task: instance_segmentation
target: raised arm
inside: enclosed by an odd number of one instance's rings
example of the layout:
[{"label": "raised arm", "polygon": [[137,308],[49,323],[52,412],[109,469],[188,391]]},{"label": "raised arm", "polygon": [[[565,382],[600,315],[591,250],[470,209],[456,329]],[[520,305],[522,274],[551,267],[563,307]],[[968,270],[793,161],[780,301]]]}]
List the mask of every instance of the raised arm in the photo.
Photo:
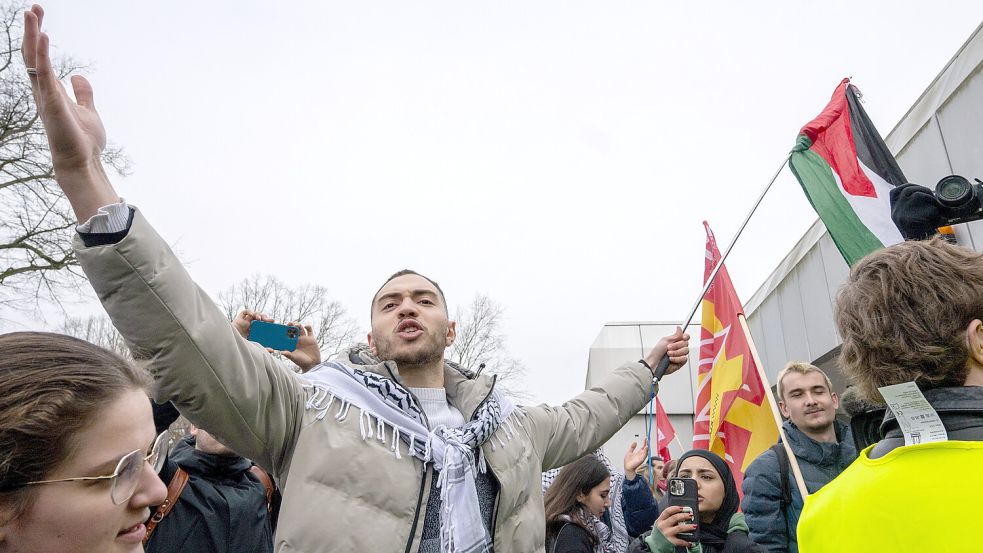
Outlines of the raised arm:
[{"label": "raised arm", "polygon": [[625,364],[603,379],[599,384],[560,406],[554,407],[545,406],[529,409],[527,419],[532,426],[531,433],[535,445],[542,456],[544,470],[565,465],[596,449],[605,442],[629,421],[631,417],[638,413],[649,399],[653,375],[651,370],[665,354],[669,353],[670,363],[666,376],[683,367],[688,358],[688,337],[678,328],[673,334],[662,338],[645,358],[638,362]]},{"label": "raised arm", "polygon": [[84,222],[93,216],[100,207],[119,202],[119,197],[113,188],[102,165],[100,155],[106,144],[106,132],[94,105],[92,87],[84,77],[77,75],[70,77],[77,103],[69,97],[51,63],[48,35],[39,31],[45,13],[40,6],[34,5],[25,15],[24,37],[21,50],[31,83],[36,104],[47,134],[53,166],[57,182],[69,201],[79,221]]},{"label": "raised arm", "polygon": [[[160,401],[170,400],[193,423],[209,431],[234,450],[279,474],[298,432],[305,394],[298,376],[285,368],[260,346],[244,341],[212,301],[193,281],[172,251],[135,209],[124,232],[112,233],[113,240],[93,240],[88,246],[77,236],[74,243],[81,265],[102,304],[136,356],[145,359],[156,383],[155,397]],[[56,178],[80,222],[86,222],[102,208],[120,202],[102,167],[100,154],[106,142],[106,133],[94,107],[92,88],[82,76],[71,77],[77,103],[70,98],[51,67],[48,37],[39,30],[44,13],[37,5],[25,14],[23,56],[31,79],[33,92],[48,138]]]}]

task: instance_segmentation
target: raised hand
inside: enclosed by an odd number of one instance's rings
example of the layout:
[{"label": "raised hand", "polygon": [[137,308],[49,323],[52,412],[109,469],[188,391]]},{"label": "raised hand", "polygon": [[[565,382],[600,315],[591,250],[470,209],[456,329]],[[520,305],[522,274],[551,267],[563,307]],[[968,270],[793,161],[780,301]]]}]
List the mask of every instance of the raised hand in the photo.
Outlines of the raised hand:
[{"label": "raised hand", "polygon": [[249,336],[250,325],[252,321],[257,320],[268,322],[273,322],[273,318],[266,316],[263,314],[252,310],[244,309],[236,316],[232,323],[237,332],[244,338],[248,340]]},{"label": "raised hand", "polygon": [[637,469],[647,461],[649,452],[647,438],[644,438],[641,447],[637,447],[637,442],[632,442],[624,458],[624,472],[626,480],[632,480],[635,478]]},{"label": "raised hand", "polygon": [[301,333],[294,351],[284,351],[278,352],[298,366],[302,372],[306,372],[321,363],[321,353],[313,329],[311,325],[303,325],[294,322],[290,322],[286,325],[301,328]]},{"label": "raised hand", "polygon": [[106,132],[94,106],[92,87],[84,77],[77,75],[70,77],[77,102],[73,101],[60,81],[51,61],[48,36],[39,30],[45,13],[38,4],[24,14],[24,35],[21,50],[31,83],[33,95],[47,135],[56,179],[69,200],[79,221],[88,220],[100,207],[118,202],[120,198],[113,189],[102,166],[100,155],[106,144]]},{"label": "raised hand", "polygon": [[689,354],[689,342],[690,336],[682,331],[681,327],[677,326],[676,330],[673,334],[661,338],[645,358],[645,362],[654,369],[657,366],[664,356],[668,354],[670,363],[666,371],[666,375],[671,374],[687,363]]}]

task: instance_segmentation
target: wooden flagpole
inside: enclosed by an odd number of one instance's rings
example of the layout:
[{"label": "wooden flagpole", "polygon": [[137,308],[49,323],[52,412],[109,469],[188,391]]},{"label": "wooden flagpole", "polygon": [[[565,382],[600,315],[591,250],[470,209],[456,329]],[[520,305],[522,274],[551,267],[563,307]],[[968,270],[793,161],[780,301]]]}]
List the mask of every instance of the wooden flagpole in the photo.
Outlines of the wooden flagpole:
[{"label": "wooden flagpole", "polygon": [[680,449],[680,456],[687,451],[683,446],[681,442],[678,437],[678,434],[675,434],[673,439],[677,445]]},{"label": "wooden flagpole", "polygon": [[741,313],[738,318],[760,379],[764,387],[765,395],[778,428],[782,443],[788,456],[791,466],[793,475],[803,500],[809,495],[797,460],[783,429],[783,420],[771,391],[771,387],[756,349],[753,342],[745,316]]}]

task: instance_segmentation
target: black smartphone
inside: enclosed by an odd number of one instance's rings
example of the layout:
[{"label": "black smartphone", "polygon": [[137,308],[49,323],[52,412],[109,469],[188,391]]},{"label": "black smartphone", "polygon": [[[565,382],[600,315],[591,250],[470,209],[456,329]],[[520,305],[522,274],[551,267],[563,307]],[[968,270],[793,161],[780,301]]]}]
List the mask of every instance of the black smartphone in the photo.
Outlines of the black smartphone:
[{"label": "black smartphone", "polygon": [[691,532],[686,532],[677,534],[677,538],[693,543],[699,542],[699,504],[697,483],[695,479],[689,478],[685,478],[673,477],[668,479],[667,484],[668,500],[667,504],[670,506],[680,506],[692,513],[693,519],[687,524],[696,524],[698,527]]}]

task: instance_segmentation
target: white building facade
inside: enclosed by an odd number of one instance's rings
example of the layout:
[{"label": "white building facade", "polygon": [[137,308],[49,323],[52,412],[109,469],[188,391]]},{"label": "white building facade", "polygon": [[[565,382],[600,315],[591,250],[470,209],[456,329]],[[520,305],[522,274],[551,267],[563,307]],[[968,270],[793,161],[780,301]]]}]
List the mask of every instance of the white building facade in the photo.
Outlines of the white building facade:
[{"label": "white building facade", "polygon": [[[833,304],[836,292],[845,280],[849,269],[821,223],[817,220],[745,305],[749,326],[765,370],[771,382],[790,359],[808,361],[821,367],[829,374],[837,392],[842,392],[846,384],[838,368],[836,359],[841,341],[833,322]],[[931,187],[944,176],[958,174],[970,179],[983,178],[983,28],[982,24],[942,71],[885,139],[909,181]],[[586,386],[591,387],[605,372],[625,361],[642,357],[661,336],[671,333],[677,323],[610,323],[604,326],[590,349]],[[692,442],[699,332],[698,324],[691,327],[691,362],[676,375],[665,379],[659,396],[676,430],[683,448],[688,449]],[[645,434],[645,416],[638,415],[604,446],[606,454],[619,465],[630,442]],[[961,245],[983,252],[983,220],[955,227],[957,239]],[[670,447],[674,457],[680,453],[679,445]]]}]

